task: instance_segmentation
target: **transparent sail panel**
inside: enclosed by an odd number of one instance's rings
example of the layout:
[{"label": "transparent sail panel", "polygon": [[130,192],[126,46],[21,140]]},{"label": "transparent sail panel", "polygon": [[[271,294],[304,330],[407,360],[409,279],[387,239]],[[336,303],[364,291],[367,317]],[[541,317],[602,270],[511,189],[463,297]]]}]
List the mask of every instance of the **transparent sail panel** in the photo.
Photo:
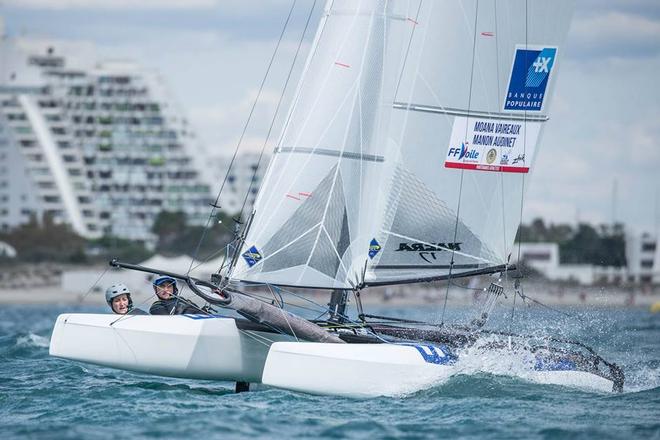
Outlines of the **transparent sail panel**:
[{"label": "transparent sail panel", "polygon": [[360,284],[368,256],[368,244],[379,224],[385,194],[373,196],[381,191],[379,179],[386,162],[387,119],[391,113],[404,45],[411,30],[403,15],[397,15],[386,1],[333,1],[322,20],[291,112],[255,205],[255,215],[232,277],[246,281],[275,283],[302,286],[351,288]]},{"label": "transparent sail panel", "polygon": [[[457,276],[506,264],[521,217],[524,183],[531,170],[543,125],[547,119],[550,95],[557,73],[557,50],[567,32],[572,6],[566,2],[518,1],[423,2],[390,121],[389,135],[399,153],[389,186],[389,198],[380,231],[374,237],[380,248],[370,261],[364,282],[369,285]],[[532,92],[520,97],[520,90]]]},{"label": "transparent sail panel", "polygon": [[570,21],[572,3],[537,0],[409,1],[348,1],[330,1],[316,36],[294,103],[255,206],[255,215],[232,277],[240,280],[311,287],[348,288],[458,276],[506,264],[521,217],[523,195],[548,115],[550,99],[561,60],[560,49]]}]

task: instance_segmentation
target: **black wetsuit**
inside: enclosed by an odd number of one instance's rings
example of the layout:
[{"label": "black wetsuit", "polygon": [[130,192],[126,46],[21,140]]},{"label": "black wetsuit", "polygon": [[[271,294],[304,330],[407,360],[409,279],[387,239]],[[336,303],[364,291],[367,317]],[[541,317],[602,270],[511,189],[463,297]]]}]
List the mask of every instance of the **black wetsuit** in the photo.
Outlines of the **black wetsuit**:
[{"label": "black wetsuit", "polygon": [[199,314],[206,313],[193,304],[181,298],[172,297],[171,299],[165,300],[159,299],[152,304],[150,308],[149,313],[153,315],[166,315],[189,314]]},{"label": "black wetsuit", "polygon": [[137,308],[133,308],[126,314],[131,315],[149,315],[149,313],[141,309]]}]

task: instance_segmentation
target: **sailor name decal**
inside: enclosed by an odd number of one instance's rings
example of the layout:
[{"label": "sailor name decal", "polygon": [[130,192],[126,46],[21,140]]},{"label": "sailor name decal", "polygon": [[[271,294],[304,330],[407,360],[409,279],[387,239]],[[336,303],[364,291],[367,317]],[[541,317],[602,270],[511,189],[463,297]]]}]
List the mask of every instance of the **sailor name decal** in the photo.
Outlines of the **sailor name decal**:
[{"label": "sailor name decal", "polygon": [[448,168],[482,171],[490,171],[512,173],[529,173],[529,163],[524,158],[533,156],[542,122],[538,120],[494,119],[487,117],[469,117],[455,116],[444,166]]}]

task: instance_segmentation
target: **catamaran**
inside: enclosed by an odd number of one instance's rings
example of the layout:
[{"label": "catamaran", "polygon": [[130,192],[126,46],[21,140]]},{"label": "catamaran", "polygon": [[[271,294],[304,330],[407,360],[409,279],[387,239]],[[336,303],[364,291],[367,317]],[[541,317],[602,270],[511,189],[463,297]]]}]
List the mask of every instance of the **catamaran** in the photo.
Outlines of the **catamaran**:
[{"label": "catamaran", "polygon": [[[551,97],[572,12],[571,3],[536,0],[466,0],[460,1],[328,0],[295,95],[251,215],[239,235],[229,264],[209,280],[113,261],[114,266],[168,275],[179,279],[210,306],[236,310],[243,318],[206,315],[121,317],[96,314],[65,314],[57,318],[49,352],[54,356],[128,370],[168,376],[236,381],[238,390],[253,382],[306,393],[361,397],[405,394],[430,387],[460,371],[461,360],[469,355],[522,356],[527,367],[523,377],[536,382],[585,387],[603,391],[622,391],[624,376],[622,369],[579,342],[549,337],[539,339],[486,328],[492,306],[506,293],[502,283],[492,282],[486,291],[488,299],[476,320],[462,326],[374,316],[365,313],[361,299],[373,287],[463,278],[491,274],[505,280],[516,271],[509,263],[522,213],[525,187],[532,170],[543,128],[547,124]],[[329,293],[330,301],[323,318],[307,320],[284,309],[283,302],[248,294],[249,286]],[[353,297],[359,316],[347,317],[347,302]],[[513,295],[521,294],[516,284]]]}]

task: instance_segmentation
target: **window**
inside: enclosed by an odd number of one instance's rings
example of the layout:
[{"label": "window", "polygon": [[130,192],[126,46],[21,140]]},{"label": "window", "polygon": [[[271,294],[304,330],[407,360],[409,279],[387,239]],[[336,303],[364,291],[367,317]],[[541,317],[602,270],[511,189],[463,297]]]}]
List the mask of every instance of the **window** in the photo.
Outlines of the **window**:
[{"label": "window", "polygon": [[656,250],[656,243],[654,242],[650,242],[652,243],[643,243],[642,246],[642,251],[647,252],[652,252]]},{"label": "window", "polygon": [[523,259],[529,261],[549,261],[550,259],[550,253],[544,252],[531,252],[527,253],[527,252],[523,254]]},{"label": "window", "polygon": [[642,268],[649,269],[653,268],[653,260],[642,260],[640,265],[641,265]]}]

